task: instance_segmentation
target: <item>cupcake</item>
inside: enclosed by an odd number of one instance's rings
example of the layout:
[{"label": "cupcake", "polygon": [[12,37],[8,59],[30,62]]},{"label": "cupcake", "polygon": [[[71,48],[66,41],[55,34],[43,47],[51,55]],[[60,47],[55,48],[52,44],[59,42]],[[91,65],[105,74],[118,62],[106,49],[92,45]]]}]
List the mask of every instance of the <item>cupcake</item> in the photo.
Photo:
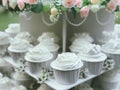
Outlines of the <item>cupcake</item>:
[{"label": "cupcake", "polygon": [[82,39],[78,39],[80,38],[76,39],[73,41],[71,46],[69,47],[70,51],[76,54],[80,53],[78,52],[84,52],[82,53],[88,52],[91,47],[94,45]]},{"label": "cupcake", "polygon": [[52,69],[53,68],[55,79],[58,83],[67,85],[76,83],[79,78],[80,69],[83,65],[83,64],[80,59],[81,58],[79,58],[73,53],[65,52],[67,53],[58,54],[58,56],[55,61],[54,60],[51,64]]},{"label": "cupcake", "polygon": [[35,38],[32,36],[31,36],[29,32],[22,32],[18,33],[15,37],[15,39],[24,39],[28,41],[29,43],[34,44],[35,42]]},{"label": "cupcake", "polygon": [[55,36],[55,33],[51,32],[45,32],[43,33],[42,34],[42,35],[38,37],[38,42],[41,42],[47,39],[48,39],[52,38],[56,44],[57,43],[59,42],[59,39],[56,34]]},{"label": "cupcake", "polygon": [[40,42],[41,43],[37,45],[40,46],[44,46],[53,54],[54,58],[56,58],[58,53],[59,47],[59,45],[53,42],[55,41],[51,38],[50,39],[46,39]]},{"label": "cupcake", "polygon": [[102,46],[102,51],[106,53],[108,56],[108,57],[113,59],[114,61],[115,59],[115,67],[120,67],[120,59],[119,61],[120,55],[120,39],[111,39],[111,40]]},{"label": "cupcake", "polygon": [[10,89],[13,90],[27,90],[27,88],[22,85],[18,86],[16,86]]},{"label": "cupcake", "polygon": [[32,78],[27,74],[24,72],[16,71],[18,72],[16,72],[12,75],[13,81],[14,79],[14,84],[17,85],[23,85],[27,87],[29,87],[29,86],[32,82]]},{"label": "cupcake", "polygon": [[0,79],[0,90],[10,90],[13,86],[12,82],[11,81],[8,77],[4,77]]},{"label": "cupcake", "polygon": [[29,43],[28,41],[20,39],[14,39],[11,43],[9,47],[8,46],[8,50],[10,54],[10,55],[15,63],[19,63],[21,61],[19,60],[24,60],[24,56],[25,54],[28,50],[28,49],[32,47]]},{"label": "cupcake", "polygon": [[15,37],[20,31],[20,24],[16,23],[11,23],[13,24],[9,24],[7,29],[4,31],[7,32],[11,37]]},{"label": "cupcake", "polygon": [[71,42],[72,40],[72,42],[76,39],[82,39],[90,43],[93,43],[94,41],[94,40],[88,33],[84,32],[85,33],[75,33],[73,38],[72,36]]},{"label": "cupcake", "polygon": [[10,38],[8,34],[4,32],[0,32],[0,55],[3,56],[4,55],[6,51],[8,46],[9,46],[10,40]]},{"label": "cupcake", "polygon": [[107,56],[103,53],[101,51],[101,47],[98,45],[94,45],[88,52],[84,53],[80,53],[79,52],[78,57],[81,58],[84,63],[86,68],[88,68],[88,69],[91,74],[95,74],[96,75],[100,73],[102,71],[104,62],[106,60]]},{"label": "cupcake", "polygon": [[45,46],[37,46],[29,50],[29,52],[27,52],[25,56],[25,61],[26,59],[29,68],[32,74],[33,73],[39,73],[41,69],[44,69],[42,68],[46,69],[50,69],[50,64],[53,58],[53,56]]}]

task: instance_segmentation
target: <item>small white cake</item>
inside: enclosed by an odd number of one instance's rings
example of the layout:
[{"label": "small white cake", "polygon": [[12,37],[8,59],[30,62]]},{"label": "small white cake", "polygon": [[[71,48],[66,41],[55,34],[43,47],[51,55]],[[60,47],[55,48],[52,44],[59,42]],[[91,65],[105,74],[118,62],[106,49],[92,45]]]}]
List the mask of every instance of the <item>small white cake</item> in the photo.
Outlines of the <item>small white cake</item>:
[{"label": "small white cake", "polygon": [[76,54],[68,52],[65,53],[59,54],[58,55],[58,56],[55,61],[54,60],[51,64],[52,69],[53,68],[55,78],[58,83],[65,84],[74,84],[79,78],[80,69],[83,65],[83,64],[80,59],[81,58],[78,58]]},{"label": "small white cake", "polygon": [[84,62],[85,66],[86,67],[87,67],[90,73],[93,74],[99,74],[103,68],[104,61],[106,60],[107,56],[103,53],[101,51],[101,47],[99,45],[95,45],[86,53],[80,53],[78,54],[79,58],[82,58],[80,59]]},{"label": "small white cake", "polygon": [[11,37],[15,37],[17,33],[18,34],[20,31],[20,24],[18,23],[11,23],[13,24],[9,24],[7,29],[4,31],[7,32]]},{"label": "small white cake", "polygon": [[40,46],[45,46],[54,56],[54,58],[56,58],[58,53],[59,47],[59,45],[54,42],[53,38],[49,38],[51,39],[46,39],[42,41],[37,45]]},{"label": "small white cake", "polygon": [[28,67],[29,65],[30,71],[33,73],[37,73],[41,71],[39,70],[43,69],[41,68],[48,69],[50,68],[50,64],[53,58],[53,54],[51,53],[50,52],[45,46],[35,46],[35,47],[29,50],[29,52],[27,52],[25,56],[25,59],[28,63]]},{"label": "small white cake", "polygon": [[27,90],[27,88],[22,85],[18,86],[16,86],[11,89],[12,90]]},{"label": "small white cake", "polygon": [[30,43],[27,41],[23,39],[14,39],[11,43],[9,47],[8,46],[8,50],[10,54],[10,55],[16,64],[17,61],[17,64],[20,60],[18,59],[23,59],[24,61],[24,56],[25,54],[28,50],[29,49],[32,47]]},{"label": "small white cake", "polygon": [[42,35],[38,37],[38,42],[41,42],[45,40],[45,39],[49,39],[52,38],[56,44],[57,43],[59,42],[59,39],[55,33],[51,32],[45,32],[43,33],[42,34]]},{"label": "small white cake", "polygon": [[84,33],[86,32],[82,33],[76,33],[75,32],[74,37],[73,36],[71,40],[73,43],[74,40],[80,38],[78,39],[82,39],[90,43],[93,43],[94,41],[94,39],[88,34],[90,33]]},{"label": "small white cake", "polygon": [[84,52],[82,53],[88,52],[93,45],[94,44],[89,43],[89,42],[79,38],[78,38],[74,40],[69,48],[71,52],[73,52],[77,54],[80,52]]},{"label": "small white cake", "polygon": [[112,39],[108,42],[102,46],[102,51],[106,53],[108,56],[109,57],[113,59],[114,61],[115,59],[115,67],[120,67],[119,64],[120,66],[120,59],[119,61],[120,55],[120,39],[119,39],[115,38],[117,39]]},{"label": "small white cake", "polygon": [[31,33],[25,32],[22,32],[18,33],[15,37],[15,39],[24,39],[31,43],[34,43],[35,39],[34,37],[29,34]]}]

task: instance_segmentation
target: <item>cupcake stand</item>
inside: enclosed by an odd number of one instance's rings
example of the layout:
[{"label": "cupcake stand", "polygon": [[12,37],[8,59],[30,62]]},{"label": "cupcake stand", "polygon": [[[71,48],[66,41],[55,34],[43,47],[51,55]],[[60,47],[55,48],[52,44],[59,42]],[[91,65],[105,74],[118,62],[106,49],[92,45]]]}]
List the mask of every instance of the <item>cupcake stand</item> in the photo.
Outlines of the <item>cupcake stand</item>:
[{"label": "cupcake stand", "polygon": [[[95,43],[102,44],[108,40],[103,32],[113,32],[114,28],[114,16],[110,13],[106,13],[104,9],[102,9],[97,13],[90,12],[90,14],[87,18],[83,19],[78,18],[74,19],[71,14],[65,12],[63,16],[62,15],[57,23],[50,23],[47,18],[48,13],[44,12],[46,13],[37,14],[31,13],[21,13],[20,15],[20,19],[21,31],[26,31],[30,33],[32,35],[37,38],[42,32],[48,31],[53,32],[58,35],[61,39],[60,40],[60,44],[59,42],[60,47],[61,47],[59,52],[68,52],[69,50],[68,46],[70,45],[69,39],[73,36],[74,33],[85,32],[89,33],[95,39]],[[88,74],[88,75],[85,79],[81,78],[75,83],[71,85],[64,85],[57,82],[56,81],[53,77],[46,81],[45,82],[48,86],[56,90],[68,90],[87,81],[92,79],[102,74],[107,72],[109,70],[104,70],[100,72],[102,73],[96,74],[98,75]],[[36,74],[31,73],[28,67],[26,67],[25,72],[29,75],[33,77],[34,79],[38,80],[40,75],[40,73]],[[11,58],[12,57],[5,57],[4,59],[15,67],[18,66],[16,63],[15,64]],[[98,14],[99,12],[99,16]]]}]

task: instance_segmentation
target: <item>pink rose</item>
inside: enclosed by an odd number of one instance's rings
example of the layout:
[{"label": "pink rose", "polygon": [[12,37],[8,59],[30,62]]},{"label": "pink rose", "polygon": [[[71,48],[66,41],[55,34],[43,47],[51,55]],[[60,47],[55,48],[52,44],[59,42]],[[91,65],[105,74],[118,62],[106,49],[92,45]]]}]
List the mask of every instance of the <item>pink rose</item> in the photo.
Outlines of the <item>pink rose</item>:
[{"label": "pink rose", "polygon": [[117,5],[114,1],[111,1],[107,4],[108,10],[113,11],[116,9]]},{"label": "pink rose", "polygon": [[29,4],[36,4],[38,0],[22,0],[25,2]]},{"label": "pink rose", "polygon": [[82,7],[83,1],[84,0],[76,0],[76,6],[78,7]]},{"label": "pink rose", "polygon": [[25,6],[25,4],[23,0],[17,0],[17,3],[20,10],[22,10]]},{"label": "pink rose", "polygon": [[2,0],[2,4],[3,6],[7,6],[7,0]]},{"label": "pink rose", "polygon": [[90,10],[88,6],[84,6],[86,7],[81,8],[80,13],[80,15],[82,18],[86,18],[88,15]]},{"label": "pink rose", "polygon": [[76,1],[77,0],[63,0],[63,3],[64,7],[69,8],[71,8],[75,5]]},{"label": "pink rose", "polygon": [[16,9],[15,8],[17,4],[17,0],[9,0],[9,5],[12,9]]}]

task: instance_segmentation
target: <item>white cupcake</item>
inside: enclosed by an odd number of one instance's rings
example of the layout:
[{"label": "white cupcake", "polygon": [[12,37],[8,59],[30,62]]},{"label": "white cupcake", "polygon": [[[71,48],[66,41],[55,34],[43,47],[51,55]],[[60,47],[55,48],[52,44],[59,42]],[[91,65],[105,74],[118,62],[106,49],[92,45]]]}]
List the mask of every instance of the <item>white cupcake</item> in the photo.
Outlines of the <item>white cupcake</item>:
[{"label": "white cupcake", "polygon": [[24,39],[28,41],[28,42],[33,44],[34,42],[35,44],[34,40],[35,42],[35,38],[32,36],[31,36],[29,32],[22,32],[18,33],[15,37],[15,39]]},{"label": "white cupcake", "polygon": [[20,24],[18,23],[11,23],[13,24],[9,24],[7,29],[4,31],[7,32],[11,37],[15,37],[20,31]]},{"label": "white cupcake", "polygon": [[82,39],[90,43],[93,43],[94,41],[94,40],[88,33],[84,32],[85,33],[75,33],[73,38],[71,39],[72,43],[75,39]]},{"label": "white cupcake", "polygon": [[0,55],[4,55],[8,46],[10,42],[10,38],[8,34],[4,32],[0,32]]},{"label": "white cupcake", "polygon": [[104,62],[107,57],[104,53],[101,52],[101,47],[99,45],[95,45],[86,53],[79,53],[78,55],[82,60],[83,62],[84,60],[85,68],[86,66],[91,74],[95,74],[95,75],[100,73],[102,71]]},{"label": "white cupcake", "polygon": [[12,82],[11,81],[8,77],[3,77],[0,81],[0,90],[10,90],[13,86]]},{"label": "white cupcake", "polygon": [[30,83],[31,85],[32,79],[29,75],[24,72],[18,72],[20,71],[16,72],[12,75],[13,81],[14,79],[14,84],[17,85],[23,85],[27,87],[29,87]]},{"label": "white cupcake", "polygon": [[17,62],[18,64],[20,60],[24,60],[24,56],[25,54],[28,50],[28,49],[32,47],[29,43],[28,41],[20,39],[14,39],[11,43],[9,47],[8,46],[8,50],[10,54],[10,55],[14,61],[16,63]]},{"label": "white cupcake", "polygon": [[55,33],[51,32],[45,32],[43,33],[42,34],[42,35],[38,37],[38,42],[41,42],[45,40],[45,39],[49,39],[52,38],[56,44],[57,43],[59,42],[59,39],[56,34],[55,36]]},{"label": "white cupcake", "polygon": [[114,61],[115,59],[115,67],[120,67],[119,64],[120,66],[120,59],[119,61],[120,55],[120,39],[111,39],[111,40],[102,46],[102,51],[106,53],[108,56],[109,57],[113,59]]},{"label": "white cupcake", "polygon": [[16,86],[11,89],[12,90],[27,90],[27,88],[22,85],[18,86]]},{"label": "white cupcake", "polygon": [[67,53],[58,54],[58,58],[57,56],[56,60],[51,63],[51,67],[53,68],[55,78],[58,83],[65,84],[72,84],[76,83],[79,78],[80,69],[83,65],[83,64],[79,58],[73,53],[65,52]]},{"label": "white cupcake", "polygon": [[54,58],[56,58],[58,53],[59,47],[59,45],[54,43],[54,41],[51,37],[50,39],[46,39],[40,42],[41,43],[37,45],[40,46],[44,46],[53,54]]},{"label": "white cupcake", "polygon": [[25,56],[25,60],[26,60],[28,64],[28,68],[29,67],[31,72],[34,73],[39,73],[42,68],[46,69],[50,69],[50,64],[53,58],[53,56],[45,46],[39,46],[41,47],[37,46],[33,48],[29,50],[29,51]]},{"label": "white cupcake", "polygon": [[84,53],[89,51],[89,49],[94,45],[82,39],[78,39],[80,38],[76,39],[72,42],[72,44],[69,48],[71,52],[78,54],[79,52],[83,52]]}]

